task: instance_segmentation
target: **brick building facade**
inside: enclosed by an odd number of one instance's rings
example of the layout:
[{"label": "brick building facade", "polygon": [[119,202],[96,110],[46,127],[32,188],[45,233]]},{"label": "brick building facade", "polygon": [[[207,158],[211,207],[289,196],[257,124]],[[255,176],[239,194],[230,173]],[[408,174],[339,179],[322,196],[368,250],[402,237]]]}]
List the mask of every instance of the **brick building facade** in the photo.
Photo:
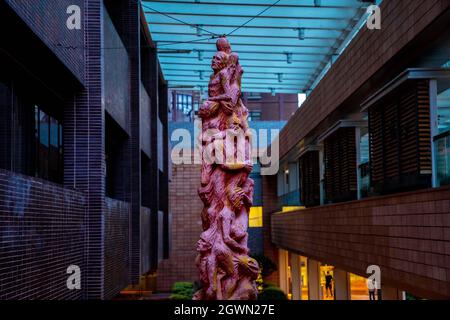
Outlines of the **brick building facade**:
[{"label": "brick building facade", "polygon": [[[361,283],[359,296],[367,295],[366,279],[368,268],[379,267],[381,286],[380,299],[400,299],[410,295],[420,298],[450,298],[449,256],[448,193],[448,117],[447,112],[450,73],[448,69],[450,37],[449,31],[450,1],[383,1],[380,8],[383,17],[381,30],[370,30],[363,26],[299,109],[288,122],[280,134],[280,149],[281,165],[276,190],[266,193],[271,202],[279,205],[265,216],[270,222],[271,252],[278,251],[279,285],[295,299],[325,299],[328,294],[325,289],[325,273],[334,272],[334,299],[348,299],[354,294],[353,281]],[[298,204],[304,205],[307,209],[282,212],[281,206],[294,194]],[[290,182],[294,171],[295,189]]]},{"label": "brick building facade", "polygon": [[198,272],[195,262],[196,254],[195,247],[202,230],[200,215],[203,205],[198,195],[197,191],[200,179],[200,165],[196,164],[181,164],[179,165],[173,165],[169,189],[170,209],[172,214],[171,231],[171,249],[170,258],[161,262],[158,267],[157,288],[160,291],[170,291],[173,284],[179,281],[193,281],[197,280]]}]

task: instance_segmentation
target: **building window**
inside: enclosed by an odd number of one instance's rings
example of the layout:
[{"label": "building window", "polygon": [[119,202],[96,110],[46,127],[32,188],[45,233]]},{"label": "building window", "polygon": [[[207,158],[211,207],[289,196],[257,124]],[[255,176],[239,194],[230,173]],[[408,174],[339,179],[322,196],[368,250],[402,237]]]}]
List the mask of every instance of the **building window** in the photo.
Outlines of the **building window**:
[{"label": "building window", "polygon": [[127,189],[123,187],[129,183],[129,173],[127,169],[129,165],[128,150],[128,142],[129,136],[112,117],[105,111],[105,171],[105,193],[107,197],[118,200],[127,201]]},{"label": "building window", "polygon": [[249,121],[261,121],[261,111],[249,111],[248,120]]},{"label": "building window", "polygon": [[358,171],[359,169],[359,178],[360,198],[364,198],[369,196],[370,186],[370,162],[369,164],[370,159],[369,138],[368,128],[361,128],[360,141],[359,145],[360,147],[359,154],[360,154]]},{"label": "building window", "polygon": [[262,207],[260,206],[255,206],[250,208],[249,217],[249,227],[252,228],[257,227],[261,227],[263,226]]},{"label": "building window", "polygon": [[44,105],[36,104],[34,97],[30,97],[27,91],[8,80],[4,83],[0,83],[0,149],[0,167],[9,171],[52,181],[61,184],[63,180],[63,155],[62,124],[54,115],[58,112],[50,112],[53,102]]},{"label": "building window", "polygon": [[437,111],[438,119],[437,136],[434,137],[435,158],[436,182],[436,186],[450,185],[450,115],[449,111],[450,107],[450,87],[447,81],[438,81],[437,88]]},{"label": "building window", "polygon": [[36,105],[34,108],[35,116],[35,128],[36,150],[36,167],[35,175],[40,178],[46,179],[55,182],[62,182],[63,170],[63,154],[62,131],[62,124],[56,119],[50,116]]},{"label": "building window", "polygon": [[177,94],[177,110],[179,110],[185,114],[185,115],[189,115],[192,112],[193,108],[193,102],[192,95],[182,94]]}]

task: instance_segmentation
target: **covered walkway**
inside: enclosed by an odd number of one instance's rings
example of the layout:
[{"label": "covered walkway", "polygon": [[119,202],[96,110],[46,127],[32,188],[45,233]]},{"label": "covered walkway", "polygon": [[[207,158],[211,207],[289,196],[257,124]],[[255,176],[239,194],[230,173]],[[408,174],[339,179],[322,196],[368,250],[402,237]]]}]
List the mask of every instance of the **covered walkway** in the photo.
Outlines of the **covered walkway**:
[{"label": "covered walkway", "polygon": [[193,1],[172,0],[168,1],[143,1],[142,4],[152,37],[157,44],[161,67],[167,80],[172,88],[192,88],[203,90],[207,87],[210,72],[210,62],[215,51],[215,39],[226,34],[245,69],[245,76],[243,80],[243,92],[297,93],[306,93],[312,90],[320,78],[338,57],[367,18],[367,8],[372,1],[344,0],[264,0],[260,1],[246,0],[205,0]]}]

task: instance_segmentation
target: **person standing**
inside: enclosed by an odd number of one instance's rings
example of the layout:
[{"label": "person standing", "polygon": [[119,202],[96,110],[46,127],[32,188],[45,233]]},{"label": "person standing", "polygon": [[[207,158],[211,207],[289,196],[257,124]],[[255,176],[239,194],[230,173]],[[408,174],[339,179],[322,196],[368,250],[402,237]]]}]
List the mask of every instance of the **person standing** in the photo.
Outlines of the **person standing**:
[{"label": "person standing", "polygon": [[368,279],[367,282],[367,284],[369,292],[369,299],[372,300],[376,300],[375,297],[375,293],[377,286],[376,280],[374,279]]},{"label": "person standing", "polygon": [[325,285],[326,297],[330,296],[328,294],[329,292],[331,297],[333,297],[332,284],[333,278],[329,271],[327,271],[327,273],[325,277]]}]

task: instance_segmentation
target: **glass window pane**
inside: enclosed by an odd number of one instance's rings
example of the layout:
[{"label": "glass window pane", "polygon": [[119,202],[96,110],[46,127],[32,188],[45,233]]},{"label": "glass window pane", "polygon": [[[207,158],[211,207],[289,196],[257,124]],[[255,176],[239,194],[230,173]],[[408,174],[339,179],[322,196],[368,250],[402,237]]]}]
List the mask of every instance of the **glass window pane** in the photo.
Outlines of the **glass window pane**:
[{"label": "glass window pane", "polygon": [[39,166],[38,173],[38,177],[45,179],[49,178],[48,177],[48,168],[49,146],[49,119],[47,115],[41,110],[39,110],[39,135],[38,152]]},{"label": "glass window pane", "polygon": [[58,144],[60,151],[60,153],[62,153],[63,141],[63,133],[62,131],[63,129],[61,124],[59,124],[59,146]]},{"label": "glass window pane", "polygon": [[439,133],[442,133],[450,130],[450,88],[447,88],[449,89],[444,90],[439,93],[437,98],[438,116]]},{"label": "glass window pane", "polygon": [[369,161],[369,135],[368,133],[361,136],[360,145],[360,162],[361,164],[368,163]]},{"label": "glass window pane", "polygon": [[58,123],[55,118],[50,117],[50,142],[51,146],[57,148],[59,147],[58,143],[59,133],[58,127]]},{"label": "glass window pane", "polygon": [[44,112],[40,110],[39,115],[39,128],[40,130],[39,134],[40,142],[43,146],[48,147],[49,145],[49,128],[48,117]]},{"label": "glass window pane", "polygon": [[35,108],[35,138],[39,139],[39,109],[36,105]]},{"label": "glass window pane", "polygon": [[438,128],[438,136],[434,136],[435,159],[434,167],[436,174],[437,186],[450,185],[450,79],[439,79],[437,82],[437,100]]},{"label": "glass window pane", "polygon": [[450,183],[450,136],[445,136],[435,141],[436,155],[436,170],[438,186],[449,185]]}]

